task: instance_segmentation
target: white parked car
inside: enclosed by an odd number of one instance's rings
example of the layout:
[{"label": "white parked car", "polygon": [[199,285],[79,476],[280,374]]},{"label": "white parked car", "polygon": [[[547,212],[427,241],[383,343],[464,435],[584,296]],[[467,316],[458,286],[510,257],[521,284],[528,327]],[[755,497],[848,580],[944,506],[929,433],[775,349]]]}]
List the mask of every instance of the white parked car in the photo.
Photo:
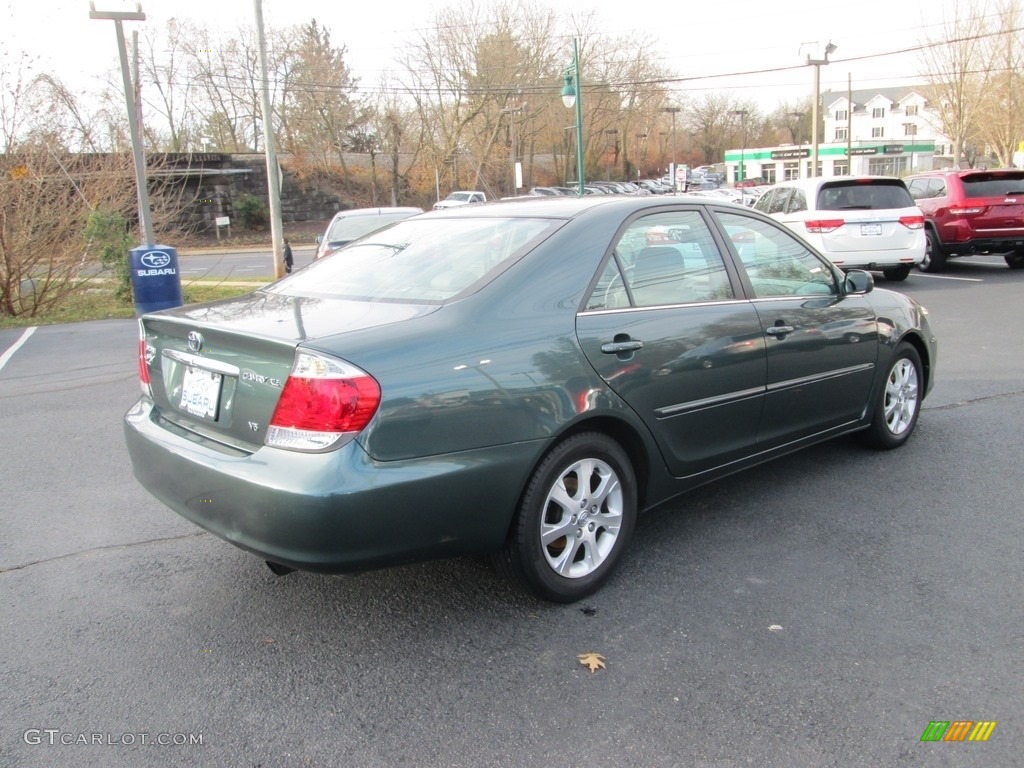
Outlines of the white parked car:
[{"label": "white parked car", "polygon": [[778,183],[762,194],[753,207],[786,225],[842,269],[880,270],[889,280],[900,281],[905,279],[913,266],[921,262],[925,255],[926,239],[923,215],[900,178],[879,176],[844,176],[794,180]]},{"label": "white parked car", "polygon": [[372,208],[349,209],[338,212],[331,220],[324,235],[317,237],[318,246],[314,259],[318,259],[331,254],[354,240],[381,229],[393,223],[423,212],[419,207],[379,207]]},{"label": "white parked car", "polygon": [[466,205],[486,203],[486,194],[480,191],[456,191],[449,194],[446,198],[435,203],[433,209],[438,210]]}]

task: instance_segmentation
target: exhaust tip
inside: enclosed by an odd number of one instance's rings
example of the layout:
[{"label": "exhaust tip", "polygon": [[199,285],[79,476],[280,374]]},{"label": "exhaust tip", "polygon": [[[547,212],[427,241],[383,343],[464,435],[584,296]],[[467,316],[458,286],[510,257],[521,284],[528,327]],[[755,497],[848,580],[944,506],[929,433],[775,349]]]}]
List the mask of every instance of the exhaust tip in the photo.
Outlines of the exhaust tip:
[{"label": "exhaust tip", "polygon": [[269,569],[278,577],[285,576],[295,571],[297,569],[269,561],[265,561]]}]

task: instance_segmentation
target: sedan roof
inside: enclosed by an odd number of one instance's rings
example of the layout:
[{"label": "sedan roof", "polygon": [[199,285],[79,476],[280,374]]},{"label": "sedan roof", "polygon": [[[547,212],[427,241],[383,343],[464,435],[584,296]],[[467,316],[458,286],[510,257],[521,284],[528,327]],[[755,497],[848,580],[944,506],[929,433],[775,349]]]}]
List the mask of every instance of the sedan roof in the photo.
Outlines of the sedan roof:
[{"label": "sedan roof", "polygon": [[434,211],[421,215],[425,218],[460,218],[464,217],[483,218],[498,216],[526,216],[530,217],[573,218],[589,210],[606,207],[609,211],[614,210],[620,213],[650,209],[659,209],[678,204],[695,205],[715,204],[735,207],[724,198],[718,199],[690,197],[666,198],[658,196],[609,195],[589,195],[584,197],[574,196],[526,196],[514,199],[498,201],[481,205]]}]

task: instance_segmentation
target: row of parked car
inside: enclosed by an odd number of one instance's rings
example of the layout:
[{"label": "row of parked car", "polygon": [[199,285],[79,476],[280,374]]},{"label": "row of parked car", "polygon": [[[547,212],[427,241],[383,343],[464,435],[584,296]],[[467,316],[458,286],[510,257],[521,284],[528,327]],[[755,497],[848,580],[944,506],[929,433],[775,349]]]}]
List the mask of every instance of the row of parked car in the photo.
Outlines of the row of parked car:
[{"label": "row of parked car", "polygon": [[[670,189],[664,190],[645,185],[639,182],[596,181],[585,183],[583,192],[588,195],[615,194],[647,195],[654,194],[660,194]],[[577,196],[578,190],[577,186],[536,186],[531,188],[527,194],[531,196]]]},{"label": "row of parked car", "polygon": [[904,280],[915,265],[924,272],[942,272],[949,258],[983,254],[1002,254],[1009,268],[1024,269],[1024,169],[951,169],[919,173],[904,179],[880,176],[854,176],[793,180],[776,184],[761,192],[752,206],[791,228],[843,269],[859,268],[882,271],[889,280]]},{"label": "row of parked car", "polygon": [[[981,253],[1002,253],[1009,268],[1024,268],[1024,169],[972,170],[929,171],[903,179],[883,176],[845,176],[791,180],[772,185],[690,190],[686,194],[750,206],[785,224],[843,269],[866,269],[880,271],[890,280],[904,281],[914,266],[929,273],[944,270],[947,259]],[[422,211],[413,207],[361,209],[339,212],[319,241],[318,259],[367,233]],[[595,182],[584,186],[587,195],[653,195],[673,191],[659,180],[632,182]],[[483,192],[459,191],[434,208],[485,202]],[[576,187],[533,187],[529,196],[577,196]]]}]

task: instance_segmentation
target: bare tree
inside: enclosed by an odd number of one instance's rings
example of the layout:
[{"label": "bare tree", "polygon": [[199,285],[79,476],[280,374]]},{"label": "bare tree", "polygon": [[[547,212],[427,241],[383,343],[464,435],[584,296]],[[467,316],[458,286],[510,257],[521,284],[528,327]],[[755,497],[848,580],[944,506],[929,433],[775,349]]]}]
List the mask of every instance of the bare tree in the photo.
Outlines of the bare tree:
[{"label": "bare tree", "polygon": [[952,139],[954,164],[958,164],[963,156],[965,144],[978,138],[980,106],[984,100],[990,77],[990,67],[985,58],[984,37],[987,31],[983,5],[970,0],[963,0],[952,9],[952,19],[946,19],[939,32],[925,39],[921,54],[922,74],[927,81],[924,95],[936,109],[931,113],[937,115],[936,131]]},{"label": "bare tree", "polygon": [[980,100],[977,120],[978,136],[1005,168],[1011,166],[1013,155],[1024,132],[1024,99],[1021,95],[1024,67],[1024,20],[1020,0],[1002,0],[997,7],[995,17],[998,27],[994,34],[985,40],[987,51],[983,59],[991,64],[987,85]]},{"label": "bare tree", "polygon": [[53,307],[85,287],[82,267],[98,255],[96,250],[104,244],[83,238],[91,214],[97,211],[127,217],[135,204],[130,155],[73,155],[52,149],[43,136],[40,142],[30,137],[0,159],[0,316],[33,315]]},{"label": "bare tree", "polygon": [[[143,86],[144,104],[149,108],[146,125],[156,140],[151,142],[151,149],[174,152],[181,152],[191,147],[195,118],[195,105],[192,99],[193,82],[189,67],[189,58],[185,49],[185,38],[192,34],[192,28],[171,18],[167,23],[162,42],[150,34],[146,36],[140,51],[141,66],[140,76]],[[165,138],[159,129],[166,129]]]},{"label": "bare tree", "polygon": [[31,120],[31,110],[26,107],[30,97],[31,84],[34,78],[32,74],[33,62],[24,52],[13,61],[10,53],[6,49],[0,55],[0,146],[5,154],[10,153]]},{"label": "bare tree", "polygon": [[687,130],[693,133],[698,142],[704,158],[710,160],[722,158],[726,148],[741,145],[754,146],[761,136],[765,120],[752,100],[742,101],[727,93],[706,92],[685,111],[685,123]]}]

